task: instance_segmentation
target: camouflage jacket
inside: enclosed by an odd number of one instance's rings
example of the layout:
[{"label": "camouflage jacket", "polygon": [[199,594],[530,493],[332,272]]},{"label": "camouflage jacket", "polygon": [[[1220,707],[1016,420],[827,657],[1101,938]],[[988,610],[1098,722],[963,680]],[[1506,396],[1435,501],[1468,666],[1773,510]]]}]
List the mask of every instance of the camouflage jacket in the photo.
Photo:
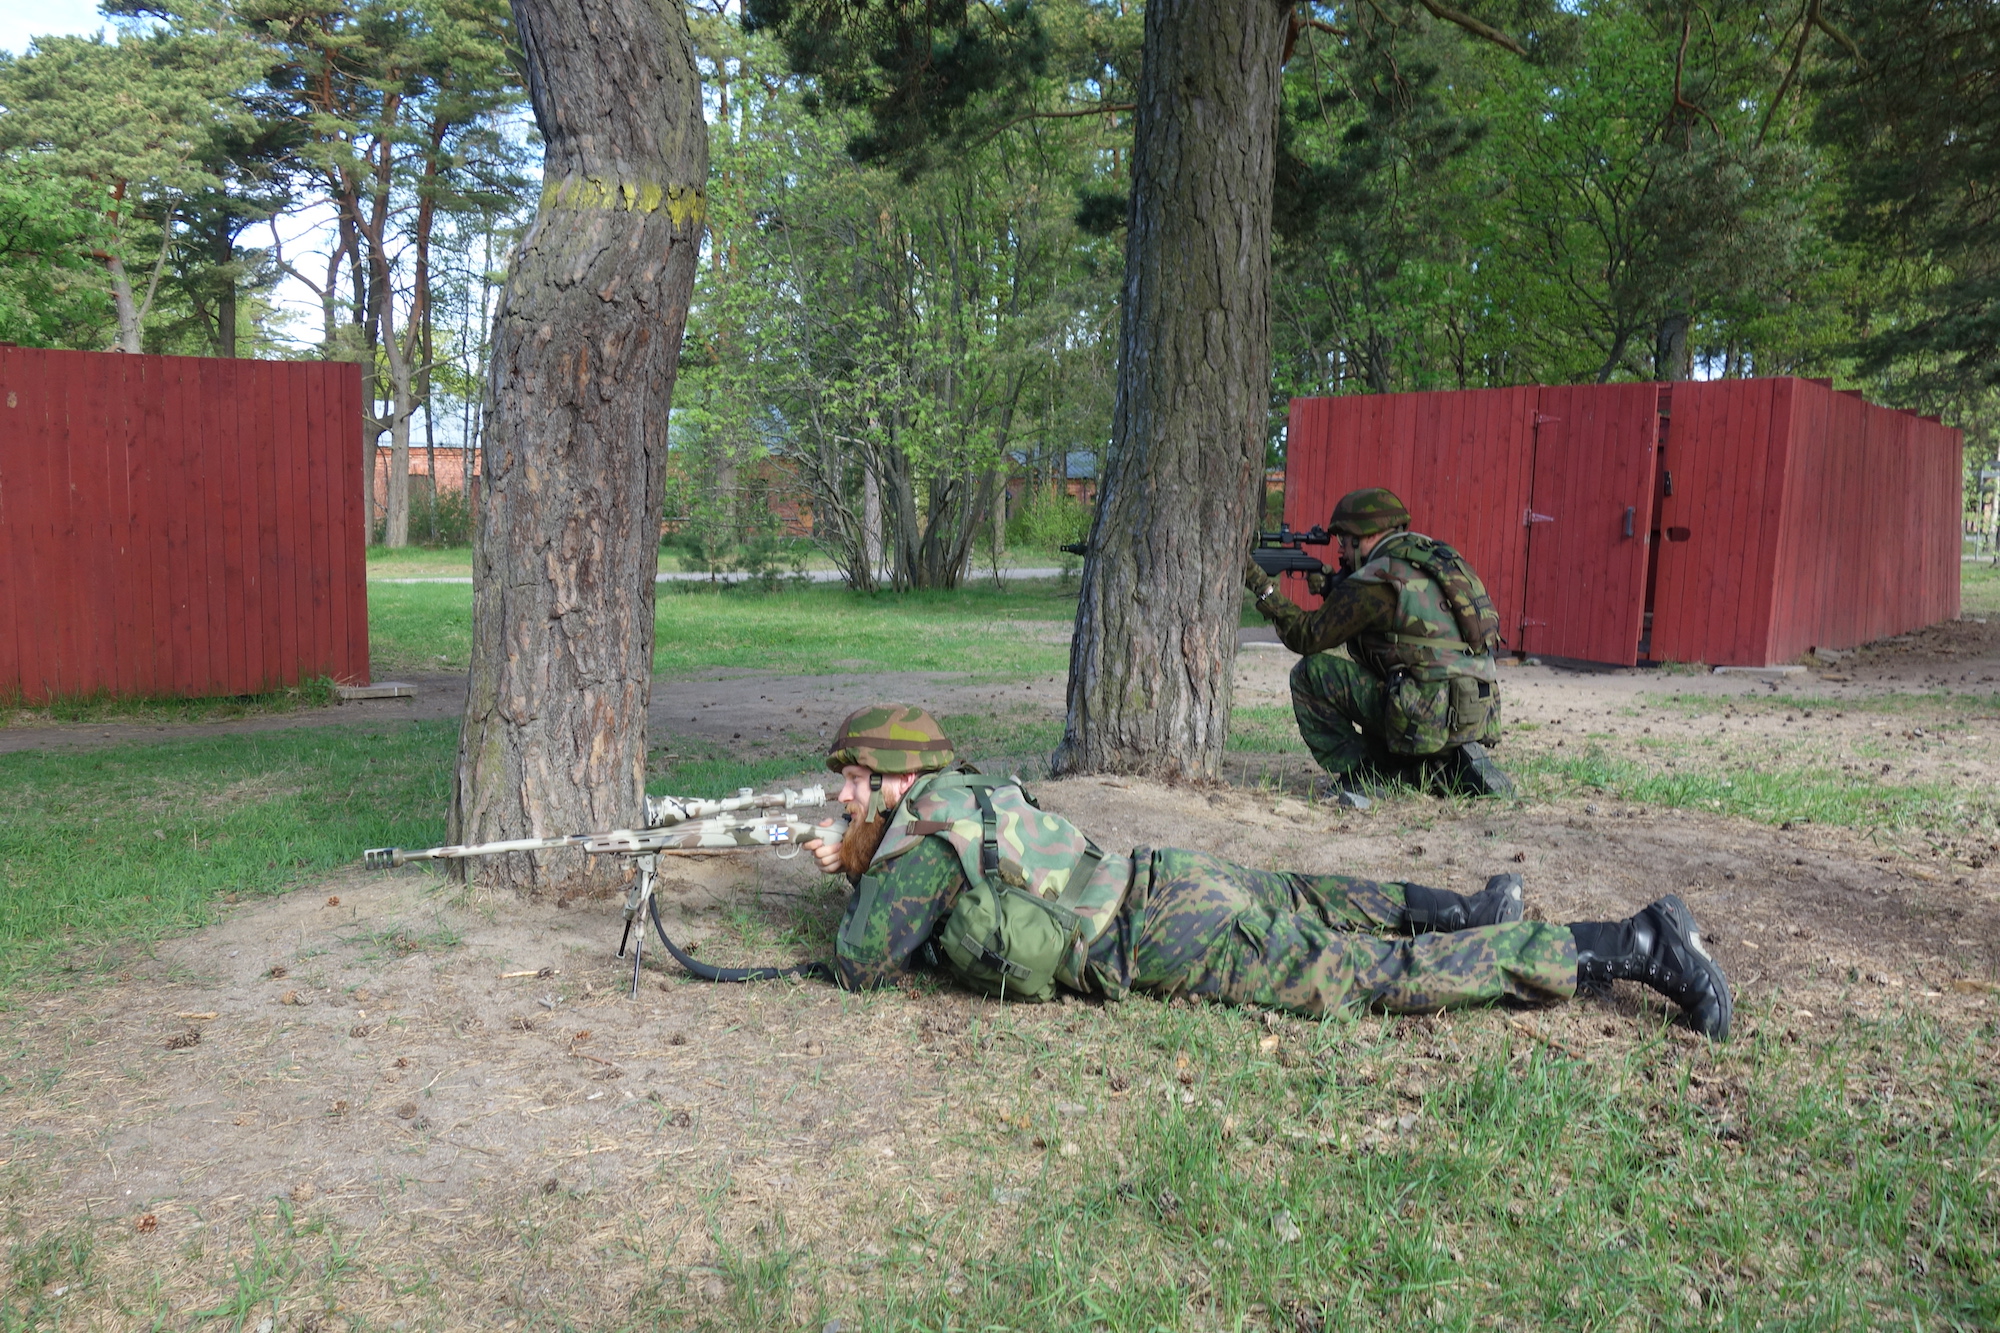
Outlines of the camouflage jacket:
[{"label": "camouflage jacket", "polygon": [[[986,877],[982,794],[994,811],[994,875],[1004,883],[1059,904],[1082,922],[1082,932],[1055,973],[1058,984],[1083,990],[1092,948],[1116,918],[1132,876],[1132,859],[1100,854],[1081,831],[1066,820],[1038,809],[1016,783],[936,773],[921,780],[902,799],[867,872],[862,877],[838,938],[837,965],[844,983],[854,986],[878,984],[909,968],[967,884]],[[910,877],[894,874],[897,863],[923,850],[920,869]],[[940,884],[938,846],[948,851],[957,871]],[[1084,883],[1071,884],[1073,871],[1088,865]]]},{"label": "camouflage jacket", "polygon": [[1427,755],[1467,741],[1496,742],[1500,734],[1498,678],[1492,648],[1498,637],[1498,620],[1482,585],[1453,549],[1420,534],[1399,532],[1377,545],[1348,583],[1394,590],[1397,610],[1391,627],[1361,633],[1349,648],[1357,660],[1388,683],[1383,729],[1389,749],[1398,754]]},{"label": "camouflage jacket", "polygon": [[1491,643],[1469,644],[1447,589],[1430,572],[1440,551],[1458,564],[1482,600],[1486,592],[1450,548],[1418,533],[1396,533],[1379,544],[1347,582],[1363,587],[1374,585],[1394,590],[1397,610],[1391,624],[1359,634],[1351,652],[1386,679],[1400,671],[1429,680],[1442,680],[1455,675],[1472,675],[1488,682],[1495,679]]},{"label": "camouflage jacket", "polygon": [[[1061,986],[1120,1000],[1134,990],[1172,993],[1196,970],[1237,918],[1236,905],[1212,891],[1214,858],[1201,853],[1141,847],[1116,861],[1133,867],[1132,883],[1078,971],[1060,978]],[[849,990],[893,985],[918,971],[950,968],[933,940],[956,898],[968,885],[967,873],[956,851],[941,837],[925,837],[891,861],[877,861],[862,878],[840,929],[835,971],[840,984]]]}]

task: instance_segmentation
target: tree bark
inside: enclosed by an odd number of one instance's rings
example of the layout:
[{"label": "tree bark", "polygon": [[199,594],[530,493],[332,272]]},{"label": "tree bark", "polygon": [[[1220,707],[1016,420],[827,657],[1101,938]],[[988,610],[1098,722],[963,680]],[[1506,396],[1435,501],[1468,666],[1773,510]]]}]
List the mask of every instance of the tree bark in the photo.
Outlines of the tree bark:
[{"label": "tree bark", "polygon": [[[454,840],[477,841],[636,825],[642,816],[654,631],[655,556],[665,476],[668,413],[703,225],[708,142],[684,10],[671,0],[514,0],[528,88],[546,147],[541,207],[509,279],[496,327],[476,550],[472,664],[451,816]],[[623,873],[613,857],[591,865],[574,853],[513,856],[487,864],[495,883],[525,891],[610,889]]]},{"label": "tree bark", "polygon": [[1242,565],[1254,518],[1267,430],[1270,352],[1269,279],[1275,134],[1288,7],[1268,0],[1150,0],[1145,14],[1144,63],[1138,96],[1120,355],[1112,431],[1084,569],[1071,661],[1066,732],[1051,762],[1056,773],[1111,772],[1208,780],[1218,774],[1230,711]]}]

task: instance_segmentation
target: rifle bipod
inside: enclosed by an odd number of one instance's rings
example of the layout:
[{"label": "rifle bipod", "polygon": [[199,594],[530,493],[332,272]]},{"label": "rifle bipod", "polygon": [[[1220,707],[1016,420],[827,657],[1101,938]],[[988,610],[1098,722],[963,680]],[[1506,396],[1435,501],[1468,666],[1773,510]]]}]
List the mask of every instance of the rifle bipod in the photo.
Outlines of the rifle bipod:
[{"label": "rifle bipod", "polygon": [[[628,895],[625,910],[625,927],[617,957],[624,957],[627,944],[632,946],[632,999],[638,998],[646,917],[650,916],[655,933],[670,955],[692,975],[705,981],[737,983],[805,976],[833,980],[832,971],[825,963],[816,962],[786,967],[721,968],[698,961],[677,947],[665,932],[653,890],[657,857],[639,856],[640,878]],[[639,925],[638,936],[634,938],[632,929],[635,919]]]}]

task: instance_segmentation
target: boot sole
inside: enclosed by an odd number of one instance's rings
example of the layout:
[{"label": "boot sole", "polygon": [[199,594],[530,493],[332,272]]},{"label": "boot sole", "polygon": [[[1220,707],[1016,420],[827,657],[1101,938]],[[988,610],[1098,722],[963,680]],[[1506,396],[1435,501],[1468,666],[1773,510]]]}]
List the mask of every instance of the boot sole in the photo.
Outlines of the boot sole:
[{"label": "boot sole", "polygon": [[1668,894],[1653,904],[1694,956],[1698,957],[1711,983],[1711,991],[1719,1001],[1719,1021],[1705,1034],[1718,1041],[1727,1040],[1733,1020],[1733,996],[1725,975],[1709,954],[1702,942],[1699,928],[1686,904],[1676,895]]},{"label": "boot sole", "polygon": [[1461,764],[1458,777],[1460,786],[1476,796],[1512,798],[1518,795],[1513,782],[1492,759],[1483,745],[1477,742],[1468,742],[1460,747]]}]

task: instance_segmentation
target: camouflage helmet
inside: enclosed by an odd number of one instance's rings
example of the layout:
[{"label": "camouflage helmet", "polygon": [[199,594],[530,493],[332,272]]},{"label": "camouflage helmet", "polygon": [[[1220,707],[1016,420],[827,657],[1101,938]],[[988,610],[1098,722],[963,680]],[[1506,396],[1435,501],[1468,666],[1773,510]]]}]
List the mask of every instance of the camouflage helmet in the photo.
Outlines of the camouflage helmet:
[{"label": "camouflage helmet", "polygon": [[1366,488],[1349,492],[1338,501],[1328,522],[1328,530],[1343,536],[1364,537],[1408,526],[1410,522],[1410,516],[1404,504],[1390,491],[1380,488]]},{"label": "camouflage helmet", "polygon": [[837,773],[847,764],[860,765],[881,774],[912,774],[949,767],[956,760],[952,746],[935,719],[925,710],[914,705],[872,705],[854,711],[839,725],[828,754],[826,767]]}]

